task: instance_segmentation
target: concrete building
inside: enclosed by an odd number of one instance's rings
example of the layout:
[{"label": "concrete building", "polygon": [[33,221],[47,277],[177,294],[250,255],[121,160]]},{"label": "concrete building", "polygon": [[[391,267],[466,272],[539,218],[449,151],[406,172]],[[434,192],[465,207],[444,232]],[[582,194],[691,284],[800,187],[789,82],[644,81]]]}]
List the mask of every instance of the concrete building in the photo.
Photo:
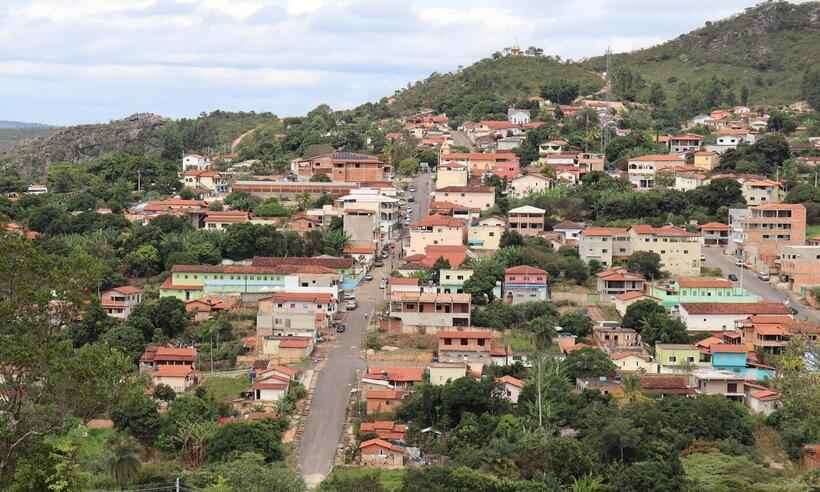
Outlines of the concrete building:
[{"label": "concrete building", "polygon": [[343,230],[350,238],[350,242],[361,243],[380,244],[381,235],[378,218],[378,214],[372,210],[364,209],[356,209],[350,208],[343,211]]},{"label": "concrete building", "polygon": [[615,267],[603,271],[596,274],[597,280],[597,290],[600,295],[605,298],[631,292],[643,292],[645,287],[646,279],[641,275],[629,272],[625,267]]},{"label": "concrete building", "polygon": [[534,173],[529,173],[513,178],[509,183],[509,195],[515,198],[523,198],[530,194],[541,193],[552,187],[552,179],[543,175]]},{"label": "concrete building", "polygon": [[710,303],[681,303],[679,307],[680,319],[686,326],[688,331],[694,332],[711,331],[709,332],[730,331],[736,329],[738,323],[754,315],[776,315],[791,316],[788,307],[781,303],[771,302],[743,303],[723,303],[714,302]]},{"label": "concrete building", "polygon": [[471,296],[467,294],[449,294],[430,292],[391,292],[388,317],[390,324],[389,330],[416,333],[419,329],[432,332],[440,328],[465,327],[470,326],[471,308]]},{"label": "concrete building", "polygon": [[433,200],[438,201],[454,203],[471,209],[486,210],[495,206],[495,188],[487,186],[450,186],[438,189],[433,192]]},{"label": "concrete building", "polygon": [[569,241],[579,241],[582,232],[586,226],[584,223],[579,223],[568,221],[563,221],[553,226],[553,231],[561,235],[561,239],[565,244]]},{"label": "concrete building", "polygon": [[729,235],[729,243],[726,251],[731,254],[740,254],[744,240],[743,223],[750,213],[748,208],[729,209],[728,217]]},{"label": "concrete building", "polygon": [[108,316],[124,320],[128,318],[135,307],[141,303],[143,299],[143,289],[133,286],[127,285],[113,288],[102,293],[100,297],[100,303],[102,308]]},{"label": "concrete building", "polygon": [[724,247],[729,245],[730,235],[730,227],[729,225],[716,222],[709,222],[711,223],[704,224],[700,226],[701,233],[703,237],[704,245],[709,246],[719,246]]},{"label": "concrete building", "polygon": [[203,228],[209,231],[222,231],[234,224],[246,223],[251,221],[250,215],[247,211],[210,211],[206,212],[203,222]]},{"label": "concrete building", "polygon": [[535,236],[544,233],[545,217],[546,210],[527,205],[509,210],[507,214],[508,226],[508,230],[517,232],[523,236]]},{"label": "concrete building", "polygon": [[530,110],[526,109],[522,109],[510,107],[507,112],[508,122],[518,125],[524,125],[530,123]]},{"label": "concrete building", "polygon": [[674,226],[665,226],[658,228],[648,225],[641,224],[630,227],[629,233],[632,252],[643,251],[656,252],[660,257],[663,269],[674,275],[691,276],[697,276],[700,272],[700,262],[702,246],[700,235]]},{"label": "concrete building", "polygon": [[659,365],[659,371],[664,374],[675,373],[687,373],[689,368],[696,367],[708,367],[709,363],[706,361],[699,348],[694,345],[686,344],[655,344],[655,359]]},{"label": "concrete building", "polygon": [[667,142],[668,148],[670,153],[683,154],[699,150],[704,139],[703,135],[693,134],[684,134],[680,135],[669,135]]},{"label": "concrete building", "polygon": [[444,385],[450,382],[461,378],[466,377],[468,368],[467,364],[460,362],[450,363],[440,362],[431,364],[428,367],[429,379],[431,385],[438,386]]},{"label": "concrete building", "polygon": [[467,243],[470,249],[493,251],[499,249],[501,237],[506,229],[506,221],[497,217],[490,217],[479,220],[476,225],[471,225],[468,230],[468,238]]},{"label": "concrete building", "polygon": [[735,285],[729,280],[721,278],[693,277],[678,277],[675,281],[658,283],[652,287],[649,294],[657,299],[659,303],[672,312],[676,313],[681,303],[693,304],[702,303],[754,303],[760,301],[759,297]]},{"label": "concrete building", "polygon": [[505,271],[503,287],[503,298],[505,303],[514,305],[529,302],[544,301],[549,300],[550,296],[549,287],[549,276],[547,272],[541,269],[535,267],[524,265],[508,268]]},{"label": "concrete building", "polygon": [[322,293],[317,294],[309,293],[302,293],[280,292],[259,300],[257,307],[257,337],[276,336],[314,337],[329,326],[329,321],[337,311],[338,300],[333,298],[332,294]]},{"label": "concrete building", "polygon": [[801,204],[766,204],[749,208],[749,215],[742,221],[743,239],[739,256],[756,271],[770,271],[778,269],[777,262],[784,247],[792,245],[804,245],[806,238],[806,208]]},{"label": "concrete building", "polygon": [[432,245],[463,245],[466,234],[466,229],[464,221],[440,215],[429,215],[414,223],[409,226],[410,232],[410,243],[408,251],[408,255],[424,254],[426,247]]},{"label": "concrete building", "polygon": [[486,173],[492,173],[497,164],[513,162],[519,162],[518,156],[511,152],[489,152],[485,153],[477,152],[470,152],[468,153],[444,153],[439,160],[442,162],[449,162],[453,161],[468,165],[470,176],[481,176]]},{"label": "concrete building", "polygon": [[699,151],[694,153],[694,161],[693,163],[696,168],[706,171],[711,171],[718,167],[720,160],[720,156],[718,153],[711,151]]},{"label": "concrete building", "polygon": [[349,194],[342,196],[335,200],[336,205],[344,211],[353,210],[358,211],[369,210],[375,213],[379,232],[379,239],[380,243],[385,243],[393,238],[393,231],[397,226],[400,219],[400,203],[398,199],[384,194],[381,190],[373,188],[362,188],[353,190]]},{"label": "concrete building", "polygon": [[221,173],[210,169],[203,170],[189,170],[184,172],[181,178],[182,185],[192,190],[200,198],[207,198],[216,197],[228,193],[230,189],[230,183],[227,177]]},{"label": "concrete building", "polygon": [[807,295],[811,289],[820,285],[820,246],[789,245],[782,248],[780,263],[780,275],[781,281],[787,282],[792,291],[801,295]]},{"label": "concrete building", "polygon": [[771,203],[781,203],[785,197],[785,193],[780,182],[768,179],[743,179],[738,181],[740,181],[742,194],[748,205],[753,206]]},{"label": "concrete building", "polygon": [[579,251],[580,257],[586,264],[593,260],[597,261],[601,266],[606,267],[613,265],[613,260],[627,258],[632,252],[629,231],[625,228],[599,227],[588,227],[581,232],[579,244]]},{"label": "concrete building", "polygon": [[495,332],[488,330],[448,330],[438,332],[438,357],[440,362],[451,362],[478,363],[488,365],[492,363],[491,356],[491,348],[492,342],[495,337]]},{"label": "concrete building", "polygon": [[438,292],[441,293],[450,294],[463,293],[464,283],[472,277],[473,270],[461,269],[441,269],[439,272]]},{"label": "concrete building", "polygon": [[436,171],[436,181],[435,183],[436,189],[451,187],[467,187],[469,179],[469,169],[467,165],[457,162],[446,162],[437,166]]},{"label": "concrete building", "polygon": [[743,402],[745,398],[745,391],[744,387],[746,383],[744,376],[738,374],[732,371],[722,370],[718,370],[710,368],[700,368],[693,371],[690,376],[690,386],[692,386],[697,394],[710,395],[720,395],[732,400]]},{"label": "concrete building", "polygon": [[653,154],[635,157],[628,160],[627,168],[628,178],[631,184],[639,191],[653,189],[655,185],[656,172],[686,165],[685,160],[677,155],[665,154]]}]

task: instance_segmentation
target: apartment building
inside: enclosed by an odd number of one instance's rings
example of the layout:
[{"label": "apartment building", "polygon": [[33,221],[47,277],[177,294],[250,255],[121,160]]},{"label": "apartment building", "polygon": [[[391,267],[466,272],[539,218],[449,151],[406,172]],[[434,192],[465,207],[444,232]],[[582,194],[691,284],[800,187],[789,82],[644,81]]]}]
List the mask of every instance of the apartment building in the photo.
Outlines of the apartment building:
[{"label": "apartment building", "polygon": [[665,154],[654,154],[652,155],[645,155],[629,159],[627,166],[627,171],[629,182],[639,191],[653,189],[655,185],[656,174],[661,171],[685,165],[685,160],[677,155]]},{"label": "apartment building", "polygon": [[629,231],[625,228],[599,227],[588,227],[582,231],[580,236],[579,249],[580,257],[586,264],[595,259],[602,267],[608,267],[612,265],[614,259],[619,259],[628,257],[632,252]]},{"label": "apartment building", "polygon": [[749,215],[742,221],[743,237],[739,256],[756,271],[772,271],[778,268],[778,260],[784,247],[792,245],[804,245],[806,238],[806,208],[801,204],[766,204],[749,208]]},{"label": "apartment building", "polygon": [[378,245],[381,235],[381,231],[378,218],[378,213],[368,209],[359,209],[349,208],[343,211],[343,230],[349,237],[351,243],[366,243]]},{"label": "apartment building", "polygon": [[321,174],[328,176],[334,182],[371,182],[384,180],[386,175],[390,175],[391,167],[374,156],[343,151],[324,154],[301,160],[292,161],[292,171],[301,179],[308,180],[312,177]]},{"label": "apartment building", "polygon": [[463,187],[467,186],[469,179],[469,169],[467,165],[459,162],[444,162],[446,163],[439,164],[436,169],[436,189],[444,188],[453,186],[458,187]]},{"label": "apartment building", "polygon": [[393,292],[390,296],[389,317],[392,322],[399,321],[401,332],[413,332],[420,329],[432,332],[441,328],[464,327],[470,326],[471,312],[471,296],[467,294],[450,294],[430,292]]},{"label": "apartment building", "polygon": [[463,245],[466,234],[466,227],[464,221],[440,215],[429,215],[414,223],[409,226],[410,232],[410,244],[407,252],[408,256],[420,254],[424,254],[426,246],[437,245]]},{"label": "apartment building", "polygon": [[280,292],[258,300],[257,321],[257,337],[274,336],[287,336],[314,337],[323,329],[327,328],[332,317],[337,311],[337,300],[329,293],[287,292]]},{"label": "apartment building", "polygon": [[400,204],[398,199],[384,194],[381,190],[374,188],[362,188],[353,190],[349,194],[342,196],[335,200],[336,206],[346,212],[349,210],[354,211],[370,210],[374,213],[380,235],[379,240],[384,243],[392,238],[392,232],[397,226],[400,219]]},{"label": "apartment building", "polygon": [[790,245],[782,248],[780,259],[780,278],[782,282],[787,282],[791,290],[802,295],[806,295],[809,290],[816,286],[820,286],[820,246],[796,245]]},{"label": "apartment building", "polygon": [[545,210],[528,205],[515,208],[508,211],[508,230],[517,232],[523,236],[535,236],[543,233],[545,224]]},{"label": "apartment building", "polygon": [[644,224],[632,226],[629,230],[629,234],[632,252],[643,251],[656,252],[660,257],[663,269],[677,276],[696,276],[700,274],[700,260],[702,247],[700,235],[674,226],[665,226],[658,228]]},{"label": "apartment building", "polygon": [[495,188],[487,186],[447,186],[449,187],[439,188],[433,192],[433,201],[450,202],[470,209],[485,210],[491,208],[495,205]]}]

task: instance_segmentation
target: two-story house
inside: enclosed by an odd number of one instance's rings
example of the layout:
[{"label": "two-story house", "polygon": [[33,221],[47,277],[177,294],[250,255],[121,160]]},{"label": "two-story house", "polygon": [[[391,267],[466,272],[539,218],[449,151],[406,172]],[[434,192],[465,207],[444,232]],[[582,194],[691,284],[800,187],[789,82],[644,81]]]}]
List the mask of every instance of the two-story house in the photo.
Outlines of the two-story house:
[{"label": "two-story house", "polygon": [[100,302],[101,306],[109,316],[119,319],[127,319],[130,315],[133,309],[143,301],[143,289],[133,286],[126,286],[128,285],[113,288],[102,293],[100,297]]},{"label": "two-story house", "polygon": [[546,210],[527,205],[515,208],[508,211],[507,218],[509,231],[517,232],[523,236],[533,236],[542,234],[544,232],[545,216]]},{"label": "two-story house", "polygon": [[450,294],[430,292],[397,292],[393,291],[390,296],[388,319],[390,330],[411,333],[422,331],[433,332],[438,329],[448,329],[454,327],[465,327],[470,326],[471,306],[471,296],[467,294]]},{"label": "two-story house", "polygon": [[468,230],[468,244],[471,250],[485,250],[494,251],[499,249],[501,237],[506,229],[506,222],[502,219],[498,217],[487,217],[478,221],[477,224],[471,225]]},{"label": "two-story house", "polygon": [[679,308],[680,318],[690,332],[701,332],[705,331],[714,332],[734,330],[737,323],[753,315],[777,315],[792,316],[788,307],[782,303],[776,302],[734,303],[725,303],[714,302],[710,303],[680,303]]},{"label": "two-story house", "polygon": [[643,292],[646,282],[645,278],[642,275],[630,272],[625,267],[615,267],[603,271],[596,274],[597,282],[597,290],[600,295],[605,297],[623,294],[630,292]]},{"label": "two-story house", "polygon": [[445,331],[441,331],[437,334],[438,340],[438,357],[440,362],[456,362],[479,363],[487,365],[492,364],[491,355],[491,350],[492,342],[495,337],[495,333],[490,330],[449,330]]},{"label": "two-story house", "polygon": [[331,319],[337,311],[337,300],[330,293],[288,292],[278,292],[270,296],[260,299],[257,304],[257,336],[289,336],[316,337],[322,330],[327,328]]},{"label": "two-story house", "polygon": [[700,230],[703,237],[704,245],[709,246],[726,246],[729,244],[730,234],[730,227],[729,225],[716,222],[710,222],[700,226]]},{"label": "two-story house", "polygon": [[492,208],[495,204],[495,188],[487,186],[450,186],[437,189],[433,193],[433,197],[434,201],[442,201],[454,203],[470,209],[485,210]]},{"label": "two-story house", "polygon": [[543,270],[535,267],[524,265],[508,268],[504,271],[503,297],[505,303],[512,304],[519,304],[528,302],[545,301],[550,298],[549,285],[549,274]]},{"label": "two-story house", "polygon": [[410,244],[407,253],[411,255],[424,254],[425,246],[436,245],[461,245],[464,243],[466,232],[465,222],[461,220],[436,214],[427,216],[414,223],[409,226],[410,234]]},{"label": "two-story house", "polygon": [[452,187],[467,187],[469,179],[469,167],[465,164],[458,162],[445,162],[438,165],[436,169],[436,181],[435,185],[437,189]]},{"label": "two-story house", "polygon": [[630,227],[629,232],[632,252],[643,251],[654,252],[660,256],[663,269],[674,275],[695,276],[700,274],[700,263],[702,246],[700,234],[696,233],[691,233],[683,229],[669,225],[657,228],[647,224],[640,224]]},{"label": "two-story house", "polygon": [[806,295],[810,289],[820,285],[820,246],[812,245],[790,245],[782,248],[780,259],[780,277],[782,281],[787,282],[791,290],[802,295]]},{"label": "two-story house", "polygon": [[586,264],[595,259],[602,267],[612,266],[615,259],[624,259],[631,255],[632,248],[628,231],[626,228],[603,227],[586,227],[581,234],[579,244],[579,251],[580,257]]}]

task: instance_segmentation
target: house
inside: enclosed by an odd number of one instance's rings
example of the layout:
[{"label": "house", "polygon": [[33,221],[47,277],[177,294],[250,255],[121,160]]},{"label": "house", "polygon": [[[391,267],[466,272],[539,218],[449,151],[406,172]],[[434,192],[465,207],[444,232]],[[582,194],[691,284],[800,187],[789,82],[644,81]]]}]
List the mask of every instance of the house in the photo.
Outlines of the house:
[{"label": "house", "polygon": [[745,398],[745,387],[746,382],[743,376],[731,371],[719,370],[711,368],[699,368],[692,371],[690,375],[690,386],[695,389],[696,394],[715,395],[721,395],[731,400],[743,402]]},{"label": "house", "polygon": [[195,169],[184,171],[181,178],[182,185],[192,190],[198,196],[204,198],[216,197],[228,193],[230,189],[230,184],[227,176],[214,170],[208,169],[201,170]]},{"label": "house", "polygon": [[689,386],[689,379],[687,375],[655,374],[645,374],[640,376],[640,383],[641,391],[649,396],[658,397],[662,398],[666,396],[691,396],[695,394],[695,390]]},{"label": "house", "polygon": [[743,236],[742,243],[738,245],[739,255],[757,271],[770,271],[777,267],[777,261],[781,254],[784,247],[792,245],[803,245],[806,239],[806,208],[801,204],[779,204],[771,203],[749,208],[749,215],[742,221]]},{"label": "house", "polygon": [[444,362],[463,362],[489,364],[491,363],[491,349],[492,341],[495,336],[495,332],[488,330],[448,330],[437,332],[438,344],[438,353],[439,361]]},{"label": "house", "polygon": [[261,266],[236,264],[232,265],[175,265],[171,270],[171,276],[167,278],[160,288],[160,297],[175,297],[184,301],[201,298],[205,295],[214,295],[241,296],[243,301],[252,302],[278,291],[321,293],[329,293],[338,299],[338,291],[342,277],[336,270],[316,265],[307,264],[303,265]]},{"label": "house", "polygon": [[328,176],[332,182],[370,182],[383,181],[387,175],[391,175],[391,166],[382,162],[377,156],[341,151],[324,154],[301,160],[292,161],[292,172],[297,175],[300,179],[307,180],[314,176],[322,174]]},{"label": "house", "polygon": [[728,209],[729,240],[729,244],[726,250],[728,254],[738,255],[741,254],[744,241],[743,223],[750,214],[750,210],[745,208]]},{"label": "house", "polygon": [[238,180],[233,182],[231,191],[248,193],[260,199],[277,198],[283,201],[293,201],[305,196],[315,199],[325,195],[336,197],[343,196],[360,187],[360,183],[354,182],[331,182],[291,181],[279,180],[260,179],[256,180]]},{"label": "house", "polygon": [[746,345],[750,345],[753,350],[758,353],[775,354],[779,354],[783,352],[792,336],[791,330],[793,326],[797,328],[797,321],[788,316],[763,316],[757,315],[746,319],[738,324],[742,332],[742,342]]},{"label": "house", "polygon": [[239,298],[235,296],[206,296],[199,299],[187,301],[185,305],[186,312],[193,317],[193,322],[202,322],[211,318],[214,313],[233,311],[239,308],[240,302]]},{"label": "house", "polygon": [[781,394],[776,391],[763,386],[747,382],[744,386],[745,394],[745,401],[747,405],[752,413],[762,415],[766,417],[770,415],[782,405]]},{"label": "house", "polygon": [[279,401],[287,395],[289,389],[291,378],[287,375],[275,373],[270,373],[261,378],[257,379],[253,384],[251,388],[254,401],[273,402]]},{"label": "house", "polygon": [[543,175],[534,173],[529,173],[524,175],[518,176],[510,180],[508,187],[510,196],[514,198],[523,198],[531,194],[535,194],[544,192],[552,187],[552,179]]},{"label": "house", "polygon": [[477,225],[471,225],[468,229],[468,236],[467,243],[471,249],[493,251],[499,249],[501,237],[506,229],[506,223],[503,219],[496,217],[488,217],[478,221]]},{"label": "house", "polygon": [[644,291],[646,280],[642,275],[629,272],[625,267],[615,267],[603,271],[596,274],[597,282],[597,290],[600,295],[605,297],[614,296],[631,292],[640,292]]},{"label": "house", "polygon": [[390,443],[382,439],[377,438],[362,442],[359,446],[359,452],[362,465],[380,468],[404,468],[407,455],[403,447]]},{"label": "house", "polygon": [[562,139],[554,139],[541,143],[539,146],[539,152],[540,156],[545,156],[551,154],[557,154],[564,153],[565,148],[570,144],[568,142]]},{"label": "house", "polygon": [[457,162],[445,162],[438,165],[436,169],[436,180],[435,185],[437,189],[451,187],[467,187],[469,179],[469,167],[465,164]]},{"label": "house", "polygon": [[763,179],[743,179],[739,180],[743,197],[748,205],[752,206],[770,203],[781,203],[785,197],[785,193],[780,182],[765,178]]},{"label": "house", "polygon": [[343,211],[343,230],[350,238],[350,242],[365,243],[378,243],[381,236],[378,215],[376,211],[365,209],[347,209]]},{"label": "house", "polygon": [[524,381],[509,375],[507,375],[496,379],[496,381],[500,386],[502,393],[502,397],[514,404],[517,404],[520,394],[524,386]]},{"label": "house", "polygon": [[429,379],[431,385],[438,386],[444,385],[449,382],[461,378],[466,377],[468,367],[466,363],[460,362],[452,362],[450,363],[442,362],[430,364],[428,367]]},{"label": "house", "polygon": [[507,117],[509,122],[517,125],[522,125],[530,123],[530,110],[526,109],[520,109],[513,107],[509,107],[507,113]]},{"label": "house", "polygon": [[127,319],[130,315],[133,309],[143,301],[143,289],[133,286],[126,286],[128,285],[113,288],[102,293],[100,297],[100,303],[103,310],[110,316],[119,319]]},{"label": "house", "polygon": [[677,155],[663,154],[654,154],[635,157],[628,160],[627,168],[628,178],[631,184],[638,190],[647,190],[655,187],[655,177],[657,172],[685,165],[685,160]]},{"label": "house", "polygon": [[659,364],[655,362],[646,354],[642,352],[614,352],[609,355],[611,361],[615,364],[619,373],[628,373],[657,374],[659,371]]},{"label": "house", "polygon": [[[487,153],[473,152],[469,153],[443,153],[439,160],[442,162],[448,162],[455,161],[467,165],[471,176],[481,176],[486,173],[492,172],[497,163],[519,162],[518,156],[511,152],[487,152]],[[503,121],[503,125],[509,125],[509,123]]]},{"label": "house", "polygon": [[788,283],[790,290],[803,296],[810,294],[811,289],[820,285],[820,245],[807,246],[801,245],[790,245],[782,248],[780,259],[780,280],[784,282]]},{"label": "house", "polygon": [[625,394],[622,382],[604,377],[598,378],[576,378],[576,391],[580,392],[585,391],[596,391],[605,396],[612,396],[614,399],[619,400],[623,398]]},{"label": "house", "polygon": [[406,254],[411,255],[422,254],[427,246],[434,245],[462,245],[465,239],[466,229],[464,221],[440,215],[429,215],[414,223],[409,226],[410,238],[410,244]]},{"label": "house", "polygon": [[217,212],[213,211],[207,211],[204,216],[203,228],[210,231],[223,231],[228,227],[234,224],[251,222],[250,215],[248,212],[240,211],[221,211]]},{"label": "house", "polygon": [[720,161],[720,156],[717,152],[711,151],[699,151],[694,153],[694,158],[693,165],[697,168],[708,172],[718,168]]},{"label": "house", "polygon": [[363,422],[360,424],[359,431],[360,434],[375,434],[378,439],[389,441],[404,441],[407,428],[406,425],[397,423],[393,421],[375,421],[373,422]]},{"label": "house", "polygon": [[471,305],[471,296],[467,294],[452,294],[421,292],[391,292],[387,324],[388,331],[400,331],[410,333],[415,333],[420,330],[431,333],[439,329],[450,329],[454,327],[470,327]]},{"label": "house", "polygon": [[689,232],[684,229],[668,225],[659,228],[644,224],[633,225],[629,230],[629,234],[632,252],[643,251],[653,252],[659,255],[664,269],[674,275],[680,275],[695,276],[700,274],[701,258],[701,238],[699,234]]},{"label": "house", "polygon": [[303,212],[299,212],[290,217],[286,225],[286,229],[303,235],[313,230],[320,230],[323,226],[322,220],[320,218],[308,215]]},{"label": "house", "polygon": [[407,257],[406,259],[412,259],[425,268],[430,269],[434,266],[437,260],[442,259],[446,260],[452,268],[458,268],[471,256],[470,251],[463,245],[429,245],[425,247],[423,257],[417,254],[418,258]]},{"label": "house", "polygon": [[369,379],[388,381],[393,389],[409,390],[416,384],[423,382],[424,369],[412,367],[369,367],[365,377]]},{"label": "house", "polygon": [[520,165],[518,160],[510,160],[512,161],[498,162],[495,163],[489,173],[507,182],[520,175],[521,173]]},{"label": "house", "polygon": [[641,341],[640,336],[635,330],[628,328],[608,326],[597,326],[593,328],[593,334],[599,346],[608,352],[624,352],[641,348]]},{"label": "house", "polygon": [[189,170],[205,170],[210,167],[211,163],[209,158],[201,155],[191,153],[193,154],[184,154],[182,161],[182,169],[183,173]]},{"label": "house", "polygon": [[140,372],[149,372],[154,371],[164,366],[182,366],[195,367],[197,359],[197,350],[193,347],[182,347],[184,348],[156,346],[150,345],[144,350],[139,362]]},{"label": "house", "polygon": [[582,232],[586,226],[584,223],[579,223],[568,221],[563,221],[553,226],[553,231],[560,234],[562,241],[566,243],[569,240],[579,241]]},{"label": "house", "polygon": [[705,362],[703,359],[700,349],[694,345],[688,344],[655,344],[655,359],[659,365],[659,369],[660,373],[677,373],[686,372],[687,367],[692,367],[703,366]]},{"label": "house", "polygon": [[329,322],[337,312],[338,299],[327,293],[293,292],[278,292],[262,298],[257,303],[257,336],[261,338],[272,336],[316,337],[321,331],[329,326]]},{"label": "house", "polygon": [[461,269],[441,269],[439,273],[438,292],[447,294],[458,293],[463,293],[464,283],[472,277],[473,270]]},{"label": "house", "polygon": [[736,323],[754,315],[791,315],[788,307],[781,303],[773,302],[741,303],[725,303],[713,302],[711,303],[681,303],[679,309],[681,321],[687,326],[687,330],[692,332],[703,331],[709,331],[713,332],[734,330]]},{"label": "house", "polygon": [[428,211],[430,215],[435,215],[435,214],[452,217],[457,219],[464,220],[466,224],[470,224],[480,216],[481,209],[473,209],[450,202],[432,201],[430,203]]},{"label": "house", "polygon": [[386,390],[372,390],[367,393],[366,402],[366,415],[393,413],[400,405],[405,394],[402,390],[388,389]]},{"label": "house", "polygon": [[312,353],[315,343],[315,337],[307,337],[291,336],[287,337],[275,336],[267,336],[262,338],[262,342],[261,349],[258,355],[262,358],[276,361],[279,364],[288,364],[300,362]]},{"label": "house", "polygon": [[576,164],[579,171],[583,174],[595,171],[604,171],[605,157],[603,154],[583,153],[576,154]]},{"label": "house", "polygon": [[138,205],[131,209],[128,216],[129,220],[139,222],[146,224],[154,218],[164,215],[173,215],[177,216],[188,217],[193,227],[200,228],[202,220],[207,211],[207,203],[200,200],[188,200],[172,198],[167,200],[149,201],[142,205]]},{"label": "house", "polygon": [[192,366],[186,365],[161,365],[154,371],[150,373],[153,387],[163,384],[171,387],[176,393],[182,393],[198,383],[198,377],[196,371]]},{"label": "house", "polygon": [[690,191],[710,183],[711,179],[706,176],[703,172],[692,172],[684,170],[673,169],[662,171],[663,174],[673,173],[674,179],[673,189],[677,191]]},{"label": "house", "polygon": [[[400,204],[398,198],[387,195],[392,191],[376,188],[360,188],[338,198],[334,202],[338,208],[342,209],[345,215],[360,215],[365,211],[370,211],[374,214],[373,219],[377,230],[376,234],[367,229],[362,230],[361,237],[357,236],[351,239],[358,241],[375,241],[383,243],[394,238],[394,230],[398,225],[400,218]],[[345,232],[349,232],[347,227],[351,225],[346,219],[345,224]],[[371,226],[369,222],[363,219],[366,226]],[[368,238],[372,232],[375,237]]]},{"label": "house", "polygon": [[503,286],[503,295],[504,301],[508,304],[519,304],[529,302],[549,300],[550,296],[549,287],[549,276],[547,272],[541,269],[530,266],[522,265],[506,269]]},{"label": "house", "polygon": [[433,201],[445,201],[457,204],[470,209],[486,210],[495,206],[495,188],[488,186],[450,186],[437,189],[433,193]]},{"label": "house", "polygon": [[751,303],[758,302],[761,298],[737,286],[730,281],[722,278],[698,277],[686,277],[682,276],[670,282],[665,281],[654,285],[651,290],[650,294],[659,300],[662,305],[673,313],[677,312],[681,303]]},{"label": "house", "polygon": [[668,135],[667,145],[670,153],[679,154],[683,154],[699,150],[704,139],[703,135],[693,134],[684,134],[680,135]]},{"label": "house", "polygon": [[545,218],[546,210],[527,205],[519,207],[509,210],[507,214],[508,230],[517,232],[523,236],[532,236],[539,235],[544,232]]},{"label": "house", "polygon": [[343,253],[352,257],[359,263],[363,265],[369,265],[375,260],[377,251],[377,244],[370,242],[355,242],[351,241],[346,244],[343,250]]},{"label": "house", "polygon": [[710,222],[700,226],[701,235],[702,235],[705,246],[727,246],[729,243],[729,237],[730,229],[729,225],[716,222]]},{"label": "house", "polygon": [[629,234],[627,228],[599,227],[586,227],[581,234],[579,244],[579,250],[580,258],[587,264],[593,260],[597,261],[601,266],[606,267],[613,265],[613,260],[626,258],[631,255],[632,251]]}]

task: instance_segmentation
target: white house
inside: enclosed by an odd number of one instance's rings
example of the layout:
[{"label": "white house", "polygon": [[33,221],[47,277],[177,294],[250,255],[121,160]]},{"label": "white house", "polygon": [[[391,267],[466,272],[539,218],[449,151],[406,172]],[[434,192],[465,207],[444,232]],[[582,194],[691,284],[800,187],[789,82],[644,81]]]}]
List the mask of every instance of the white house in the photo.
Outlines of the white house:
[{"label": "white house", "polygon": [[496,380],[499,384],[502,390],[502,397],[515,404],[517,403],[521,392],[524,386],[524,382],[521,380],[511,376],[507,375]]},{"label": "white house", "polygon": [[730,331],[736,329],[736,323],[755,315],[782,315],[791,316],[791,312],[786,305],[776,302],[744,303],[715,303],[681,303],[679,309],[681,321],[686,325],[688,331],[696,332],[701,331]]},{"label": "white house", "polygon": [[509,184],[510,195],[515,198],[522,198],[530,194],[543,192],[551,188],[552,182],[551,178],[539,174],[531,173],[513,178]]},{"label": "white house", "polygon": [[198,154],[187,154],[183,156],[183,172],[193,169],[198,170],[205,170],[209,168],[211,164],[209,158]]},{"label": "white house", "polygon": [[509,122],[520,125],[527,124],[530,122],[531,117],[530,110],[526,109],[521,109],[510,107],[508,110],[508,118]]},{"label": "white house", "polygon": [[645,354],[634,352],[617,352],[610,355],[610,358],[620,372],[632,373],[637,372],[648,374],[658,374],[660,365]]}]

